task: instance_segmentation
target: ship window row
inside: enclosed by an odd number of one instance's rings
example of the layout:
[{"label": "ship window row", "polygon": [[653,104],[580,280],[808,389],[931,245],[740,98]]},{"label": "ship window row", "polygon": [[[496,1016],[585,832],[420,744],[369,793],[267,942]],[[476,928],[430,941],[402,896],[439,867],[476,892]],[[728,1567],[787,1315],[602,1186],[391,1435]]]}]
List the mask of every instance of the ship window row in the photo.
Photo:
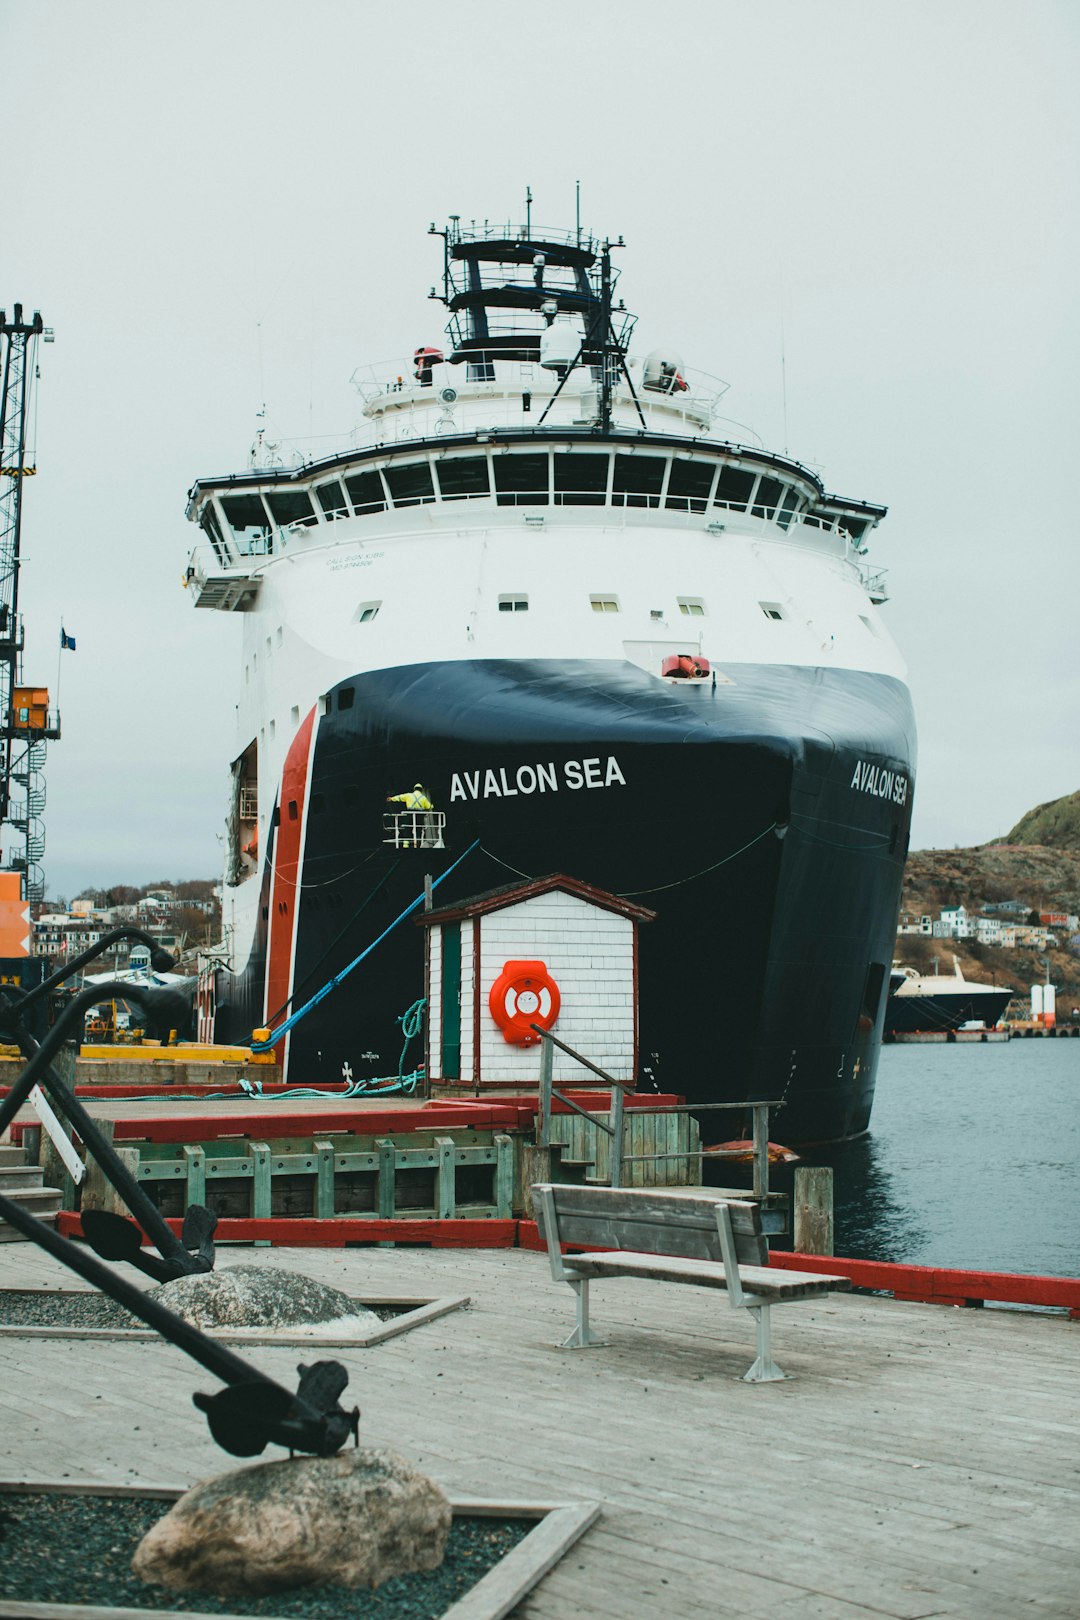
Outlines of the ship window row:
[{"label": "ship window row", "polygon": [[[650,508],[702,514],[717,510],[744,512],[788,529],[794,521],[822,529],[843,528],[857,544],[863,537],[869,521],[844,513],[812,512],[810,499],[799,488],[769,473],[727,462],[638,452],[582,449],[500,450],[470,455],[444,455],[343,473],[307,489],[280,489],[220,495],[220,505],[243,553],[266,553],[272,549],[274,529],[294,525],[308,526],[410,506],[487,498],[502,506],[573,505]],[[228,561],[226,542],[211,503],[207,502],[199,521],[220,561]]]}]

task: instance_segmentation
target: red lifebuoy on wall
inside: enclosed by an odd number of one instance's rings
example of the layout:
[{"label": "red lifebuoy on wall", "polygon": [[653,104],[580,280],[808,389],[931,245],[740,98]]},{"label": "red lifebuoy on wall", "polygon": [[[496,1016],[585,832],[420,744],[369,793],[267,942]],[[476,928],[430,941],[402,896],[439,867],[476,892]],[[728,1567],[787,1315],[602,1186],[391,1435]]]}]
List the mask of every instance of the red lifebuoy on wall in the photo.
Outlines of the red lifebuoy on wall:
[{"label": "red lifebuoy on wall", "polygon": [[509,1044],[525,1046],[538,1043],[540,1038],[530,1027],[533,1023],[549,1030],[557,1019],[561,1004],[560,993],[544,962],[535,960],[512,960],[506,962],[489,993],[489,1011]]}]

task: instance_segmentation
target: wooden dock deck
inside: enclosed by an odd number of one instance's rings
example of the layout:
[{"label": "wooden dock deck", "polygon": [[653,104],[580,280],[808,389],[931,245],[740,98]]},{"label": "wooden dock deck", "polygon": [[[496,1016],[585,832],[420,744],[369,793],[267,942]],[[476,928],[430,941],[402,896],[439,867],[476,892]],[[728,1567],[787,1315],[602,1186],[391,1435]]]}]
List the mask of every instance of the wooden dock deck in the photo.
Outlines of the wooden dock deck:
[{"label": "wooden dock deck", "polygon": [[[742,1620],[925,1620],[940,1615],[985,1620],[1080,1616],[1080,1325],[1050,1314],[948,1308],[846,1294],[784,1306],[774,1317],[774,1350],[791,1381],[753,1386],[738,1381],[752,1358],[752,1323],[714,1293],[627,1280],[594,1286],[593,1325],[612,1339],[611,1347],[574,1353],[553,1348],[573,1324],[571,1291],[551,1281],[546,1256],[533,1252],[364,1248],[349,1251],[222,1249],[218,1264],[287,1265],[355,1294],[470,1294],[473,1306],[370,1349],[343,1352],[365,1442],[393,1445],[422,1465],[454,1495],[599,1501],[603,1516],[515,1613],[523,1620],[738,1618]],[[230,1466],[190,1399],[215,1381],[168,1345],[0,1336],[1,1444],[4,1477],[184,1485]],[[76,1279],[27,1243],[0,1248],[0,1287],[77,1286]],[[251,1347],[244,1352],[270,1373],[291,1383],[297,1351]]]}]

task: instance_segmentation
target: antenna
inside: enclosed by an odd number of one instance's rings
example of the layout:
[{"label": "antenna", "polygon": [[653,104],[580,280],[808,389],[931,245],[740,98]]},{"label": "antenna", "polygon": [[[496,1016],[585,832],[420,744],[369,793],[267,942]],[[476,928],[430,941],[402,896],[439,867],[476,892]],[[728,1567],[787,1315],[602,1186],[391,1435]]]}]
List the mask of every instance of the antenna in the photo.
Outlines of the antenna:
[{"label": "antenna", "polygon": [[527,185],[525,201],[526,205],[526,231],[527,237],[531,237],[531,208],[533,197],[530,186]]},{"label": "antenna", "polygon": [[575,184],[576,188],[576,241],[579,248],[581,241],[581,210],[580,206],[581,198],[581,183],[578,179]]},{"label": "antenna", "polygon": [[781,302],[780,319],[781,362],[783,433],[784,454],[788,455],[788,428],[786,382],[786,368],[785,335],[783,306]]}]

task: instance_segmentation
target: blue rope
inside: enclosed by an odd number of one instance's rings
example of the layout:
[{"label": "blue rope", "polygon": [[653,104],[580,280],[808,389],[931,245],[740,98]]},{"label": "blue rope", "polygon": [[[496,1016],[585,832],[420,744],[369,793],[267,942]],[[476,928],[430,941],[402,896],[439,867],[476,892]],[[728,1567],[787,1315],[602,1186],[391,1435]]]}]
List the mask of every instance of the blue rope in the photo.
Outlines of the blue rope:
[{"label": "blue rope", "polygon": [[[324,999],[402,922],[423,904],[425,894],[422,890],[414,901],[363,951],[339,973],[330,980],[306,1003],[296,1010],[262,1042],[251,1041],[251,1051],[256,1052],[266,1051],[272,1047],[318,1004]],[[466,850],[431,886],[432,890],[439,886],[478,845],[478,838]]]}]

